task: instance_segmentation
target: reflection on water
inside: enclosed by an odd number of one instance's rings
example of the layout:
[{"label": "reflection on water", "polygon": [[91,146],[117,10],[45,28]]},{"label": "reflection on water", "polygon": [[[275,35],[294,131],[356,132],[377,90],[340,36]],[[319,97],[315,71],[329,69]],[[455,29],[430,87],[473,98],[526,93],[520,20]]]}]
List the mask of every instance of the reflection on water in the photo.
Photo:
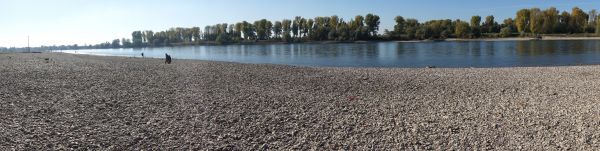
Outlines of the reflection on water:
[{"label": "reflection on water", "polygon": [[500,67],[523,66],[565,65],[586,64],[600,64],[600,41],[594,40],[574,40],[560,41],[476,41],[454,42],[389,42],[367,43],[337,44],[287,44],[253,45],[200,46],[173,47],[126,49],[65,50],[61,52],[119,56],[134,56],[139,57],[142,52],[148,57],[163,58],[165,53],[169,53],[176,59],[193,59],[227,61],[249,63],[259,63],[282,64],[306,66],[331,66],[354,67],[422,67],[430,65],[441,67]]}]

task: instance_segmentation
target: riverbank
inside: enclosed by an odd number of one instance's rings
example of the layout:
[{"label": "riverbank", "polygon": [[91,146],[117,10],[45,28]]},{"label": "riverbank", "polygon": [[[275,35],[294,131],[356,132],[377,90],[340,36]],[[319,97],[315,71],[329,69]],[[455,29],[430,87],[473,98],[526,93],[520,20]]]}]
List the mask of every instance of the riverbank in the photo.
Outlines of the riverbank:
[{"label": "riverbank", "polygon": [[315,68],[275,65],[183,60],[176,60],[169,66],[159,59],[93,56],[58,53],[5,53],[0,56],[0,150],[59,150],[63,149],[134,150],[148,149],[171,150],[191,150],[235,149],[252,150],[267,149],[330,150],[342,149],[357,150],[377,150],[396,149],[400,150],[445,149],[471,150],[476,149],[517,150],[548,150],[561,149],[594,150],[600,146],[600,129],[597,125],[600,121],[600,93],[600,66],[500,68],[436,68],[432,69],[386,68]]},{"label": "riverbank", "polygon": [[473,39],[455,38],[450,38],[444,40],[446,41],[522,41],[537,40],[541,40],[537,38],[523,37],[508,37],[506,38],[479,38]]},{"label": "riverbank", "polygon": [[[173,43],[166,45],[154,46],[150,46],[134,47],[137,48],[147,48],[170,47],[200,46],[211,46],[234,45],[264,45],[297,44],[350,44],[354,43],[359,44],[369,43],[388,42],[398,42],[402,43],[419,42],[432,42],[455,41],[518,41],[541,40],[600,40],[600,37],[585,35],[550,35],[548,36],[542,36],[542,38],[522,37],[491,38],[476,38],[472,39],[466,38],[452,38],[432,40],[395,40],[391,39],[369,40],[345,41],[328,40],[322,41],[302,41],[288,42],[273,40],[247,41],[240,42],[218,43],[214,41],[187,42],[179,43]],[[131,47],[97,47],[75,46],[62,46],[60,47],[44,47],[46,48],[35,47],[31,48],[31,51],[38,52],[46,51],[67,50],[94,49],[106,49],[133,48]],[[0,52],[28,52],[27,48],[8,48],[3,50],[0,50]]]},{"label": "riverbank", "polygon": [[497,38],[483,38],[471,39],[453,38],[445,39],[445,41],[520,41],[539,40],[600,40],[600,37],[591,37],[563,36],[541,36],[541,38],[521,37],[517,37]]}]

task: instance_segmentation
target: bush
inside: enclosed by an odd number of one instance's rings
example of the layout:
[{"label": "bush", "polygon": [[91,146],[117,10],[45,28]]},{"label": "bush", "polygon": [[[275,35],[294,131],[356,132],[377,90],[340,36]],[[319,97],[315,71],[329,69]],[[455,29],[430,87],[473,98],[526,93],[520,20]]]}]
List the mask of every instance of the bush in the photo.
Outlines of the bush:
[{"label": "bush", "polygon": [[511,36],[512,32],[511,28],[509,27],[505,27],[501,29],[500,32],[500,36],[503,37],[507,37]]}]

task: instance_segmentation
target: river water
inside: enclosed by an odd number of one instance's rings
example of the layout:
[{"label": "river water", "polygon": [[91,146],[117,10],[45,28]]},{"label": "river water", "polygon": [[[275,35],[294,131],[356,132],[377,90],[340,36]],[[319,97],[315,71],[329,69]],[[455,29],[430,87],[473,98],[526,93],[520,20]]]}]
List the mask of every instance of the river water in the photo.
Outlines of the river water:
[{"label": "river water", "polygon": [[255,63],[280,64],[302,66],[337,67],[423,67],[427,66],[446,67],[504,67],[527,66],[556,66],[569,65],[600,64],[600,40],[533,40],[531,41],[455,41],[433,42],[378,42],[356,43],[308,44],[231,45],[213,46],[193,46],[144,48],[102,49],[76,50],[63,50],[59,52],[85,54],[115,56],[140,57],[142,52],[147,57],[164,58],[166,52],[176,59],[186,59],[209,60],[249,63]]}]

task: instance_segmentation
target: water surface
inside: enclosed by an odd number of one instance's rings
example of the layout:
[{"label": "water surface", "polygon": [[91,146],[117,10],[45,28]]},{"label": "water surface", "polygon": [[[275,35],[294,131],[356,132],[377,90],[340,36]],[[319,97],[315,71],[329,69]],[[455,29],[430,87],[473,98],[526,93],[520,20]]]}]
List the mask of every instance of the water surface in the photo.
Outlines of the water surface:
[{"label": "water surface", "polygon": [[303,66],[346,67],[423,67],[427,66],[448,67],[498,67],[571,65],[594,64],[600,64],[600,40],[544,40],[542,41],[463,41],[427,42],[384,42],[362,43],[314,44],[285,44],[251,45],[196,46],[145,48],[104,49],[76,50],[64,50],[60,52],[84,54],[139,57],[142,52],[146,57],[163,58],[166,52],[176,59],[191,59],[225,61],[248,63],[256,63],[281,64]]}]

